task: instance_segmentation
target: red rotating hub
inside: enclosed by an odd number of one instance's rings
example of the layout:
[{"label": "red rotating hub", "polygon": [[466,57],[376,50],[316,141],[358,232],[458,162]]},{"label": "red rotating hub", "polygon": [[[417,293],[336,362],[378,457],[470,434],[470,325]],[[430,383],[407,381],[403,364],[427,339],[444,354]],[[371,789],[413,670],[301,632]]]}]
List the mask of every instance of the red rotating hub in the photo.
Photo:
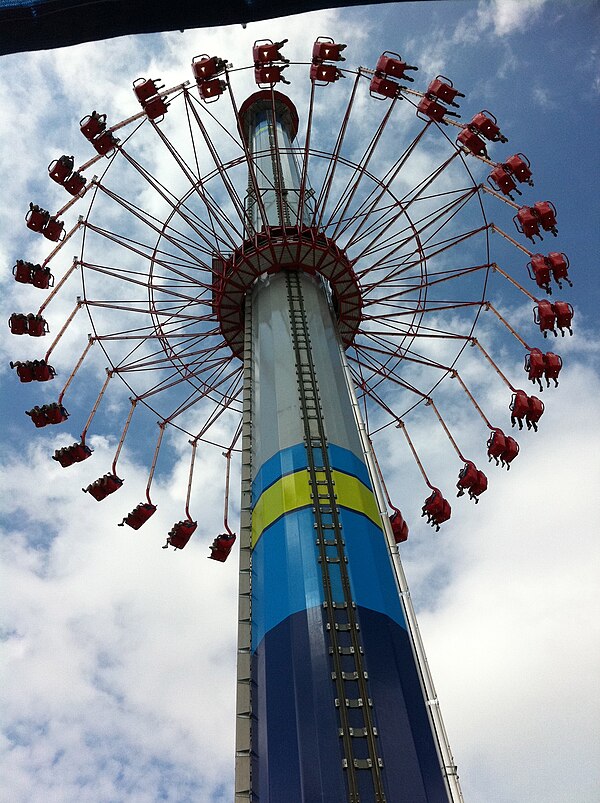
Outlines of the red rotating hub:
[{"label": "red rotating hub", "polygon": [[343,250],[316,228],[305,226],[270,227],[243,242],[227,260],[216,260],[213,265],[213,308],[218,319],[223,336],[235,355],[241,358],[244,344],[244,304],[246,295],[260,276],[286,270],[298,270],[313,275],[320,275],[329,282],[341,339],[346,348],[352,343],[361,321],[362,303],[360,287],[350,262]]}]

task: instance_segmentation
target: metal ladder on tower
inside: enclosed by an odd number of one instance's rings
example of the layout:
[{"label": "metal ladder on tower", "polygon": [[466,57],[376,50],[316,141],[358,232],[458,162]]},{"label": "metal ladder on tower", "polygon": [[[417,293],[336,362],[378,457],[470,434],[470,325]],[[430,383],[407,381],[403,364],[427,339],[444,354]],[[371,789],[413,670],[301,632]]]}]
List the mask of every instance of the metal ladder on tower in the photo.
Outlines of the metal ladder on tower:
[{"label": "metal ladder on tower", "polygon": [[291,335],[295,354],[297,379],[308,465],[307,469],[314,514],[314,526],[325,601],[323,605],[332,661],[331,679],[335,686],[335,702],[339,718],[339,736],[342,740],[343,766],[347,773],[349,803],[370,802],[385,803],[382,769],[383,765],[377,749],[377,731],[374,721],[373,704],[368,692],[368,675],[365,670],[355,603],[352,598],[343,534],[335,488],[335,479],[330,465],[325,427],[302,290],[301,275],[289,271],[286,276]]}]

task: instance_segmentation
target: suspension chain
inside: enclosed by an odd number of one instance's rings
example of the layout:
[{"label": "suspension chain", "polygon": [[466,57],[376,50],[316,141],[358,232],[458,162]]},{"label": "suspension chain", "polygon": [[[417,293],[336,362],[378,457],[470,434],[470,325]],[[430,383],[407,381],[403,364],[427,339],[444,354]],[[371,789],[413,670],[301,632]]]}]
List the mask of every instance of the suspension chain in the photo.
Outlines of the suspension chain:
[{"label": "suspension chain", "polygon": [[359,774],[370,773],[375,803],[386,803],[381,770],[383,763],[377,752],[377,730],[374,724],[373,705],[368,689],[368,675],[363,666],[363,649],[361,645],[355,603],[352,598],[345,548],[333,475],[329,459],[326,434],[300,278],[298,274],[289,271],[286,275],[291,334],[295,353],[297,378],[308,463],[307,469],[313,503],[314,522],[325,601],[323,605],[326,615],[333,669],[331,677],[335,685],[335,702],[339,718],[339,733],[343,746],[343,766],[347,771],[349,803],[360,803],[360,791],[368,786]]}]

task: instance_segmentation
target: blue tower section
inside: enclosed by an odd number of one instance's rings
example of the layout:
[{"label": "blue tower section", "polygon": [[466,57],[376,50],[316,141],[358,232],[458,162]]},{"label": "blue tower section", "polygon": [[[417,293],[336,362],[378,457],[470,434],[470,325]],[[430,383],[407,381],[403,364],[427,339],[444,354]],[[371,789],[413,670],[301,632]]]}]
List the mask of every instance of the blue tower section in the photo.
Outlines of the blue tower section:
[{"label": "blue tower section", "polygon": [[[246,302],[245,381],[246,398],[245,447],[247,559],[242,556],[241,583],[248,592],[249,638],[238,679],[249,673],[246,691],[241,694],[247,719],[247,751],[238,731],[238,768],[235,799],[273,803],[445,803],[451,799],[429,713],[382,522],[346,382],[336,316],[328,285],[318,273],[301,264],[276,265],[260,276]],[[286,154],[295,133],[291,102],[273,102],[271,120],[262,95],[246,105],[250,148],[258,162],[254,130],[262,140],[280,143],[269,153],[263,144],[260,157],[263,197],[249,197],[249,207],[269,216],[278,207],[281,227],[300,217],[297,171],[290,156],[282,165],[280,151]],[[281,234],[269,219],[262,227],[256,211],[254,231],[275,239]],[[276,137],[265,135],[269,124],[277,127]]]}]

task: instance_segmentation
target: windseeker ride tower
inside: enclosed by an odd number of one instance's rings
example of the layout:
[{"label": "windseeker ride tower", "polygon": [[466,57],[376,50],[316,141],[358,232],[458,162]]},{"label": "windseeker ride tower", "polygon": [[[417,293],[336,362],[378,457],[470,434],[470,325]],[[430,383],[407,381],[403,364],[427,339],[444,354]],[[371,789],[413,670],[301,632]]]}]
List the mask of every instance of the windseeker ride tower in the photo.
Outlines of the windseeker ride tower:
[{"label": "windseeker ride tower", "polygon": [[250,96],[239,111],[251,166],[246,204],[249,222],[246,242],[215,270],[215,291],[223,333],[244,363],[244,407],[236,769],[236,801],[330,801],[408,803],[459,800],[460,791],[435,700],[426,704],[428,680],[412,613],[400,595],[404,581],[380,493],[379,499],[368,442],[362,431],[343,349],[351,341],[361,316],[361,297],[351,265],[342,250],[317,228],[292,149],[298,126],[297,112],[289,97],[265,90]]},{"label": "windseeker ride tower", "polygon": [[[14,336],[56,334],[45,352],[20,350],[11,365],[23,387],[24,408],[36,429],[66,422],[65,393],[76,405],[83,425],[79,441],[58,447],[52,458],[65,469],[92,458],[89,429],[104,426],[96,414],[115,376],[133,393],[110,468],[84,490],[98,503],[123,487],[117,464],[127,436],[147,442],[138,414],[157,415],[158,431],[144,498],[120,523],[137,531],[156,513],[151,487],[165,430],[183,432],[190,438],[191,456],[183,520],[174,523],[164,548],[183,549],[198,526],[190,507],[196,451],[218,449],[226,459],[223,525],[207,556],[223,563],[237,538],[228,525],[230,464],[242,436],[242,491],[237,728],[236,801],[463,802],[396,546],[407,538],[407,525],[386,490],[366,433],[401,430],[430,494],[421,510],[436,529],[452,515],[449,501],[429,478],[403,419],[417,407],[444,431],[451,460],[458,458],[457,496],[477,503],[489,482],[456,441],[433,398],[443,377],[452,377],[458,394],[474,407],[489,462],[507,469],[520,452],[519,443],[490,420],[456,368],[469,344],[504,384],[511,425],[536,432],[546,403],[518,387],[473,333],[483,310],[524,349],[527,381],[557,387],[562,357],[529,344],[491,298],[510,310],[512,292],[528,298],[539,335],[572,333],[573,308],[568,301],[539,299],[515,276],[491,259],[491,242],[530,258],[526,267],[536,295],[570,283],[568,255],[560,251],[535,255],[488,217],[488,203],[504,208],[520,235],[533,243],[544,231],[558,236],[555,204],[515,197],[534,183],[526,154],[502,148],[508,140],[491,112],[477,111],[469,122],[455,123],[458,89],[439,75],[421,91],[403,86],[413,68],[392,51],[382,53],[373,69],[338,70],[344,45],[319,36],[310,61],[291,64],[279,52],[284,42],[257,40],[252,51],[256,84],[264,90],[238,105],[228,62],[218,56],[197,55],[191,65],[194,79],[164,90],[157,79],[137,78],[132,87],[142,111],[112,125],[97,110],[79,120],[81,134],[96,154],[78,165],[65,153],[48,166],[49,177],[70,196],[54,214],[32,201],[24,219],[29,231],[54,243],[42,265],[18,257],[12,271],[24,301],[7,321]],[[52,365],[66,332],[82,335],[80,309],[85,309],[94,329],[56,396],[42,395],[59,374]],[[311,84],[305,132],[297,145],[298,116],[290,100],[273,89],[291,65],[307,71]],[[349,91],[319,117],[316,94],[342,77],[352,79]],[[68,278],[80,272],[82,294],[65,320],[54,307],[73,288]],[[100,382],[92,354],[99,343],[110,365]],[[451,345],[446,366],[431,357],[431,343]],[[88,415],[78,402],[93,384],[101,385]],[[229,110],[214,116],[205,105],[229,95]],[[79,254],[65,270],[64,251],[79,239]],[[435,469],[441,486],[448,464],[444,458]],[[105,418],[112,429],[122,398]],[[109,167],[90,177],[92,167],[105,158]],[[46,289],[39,308],[33,298]],[[494,349],[505,349],[494,333]],[[171,188],[161,183],[164,167]]]}]

